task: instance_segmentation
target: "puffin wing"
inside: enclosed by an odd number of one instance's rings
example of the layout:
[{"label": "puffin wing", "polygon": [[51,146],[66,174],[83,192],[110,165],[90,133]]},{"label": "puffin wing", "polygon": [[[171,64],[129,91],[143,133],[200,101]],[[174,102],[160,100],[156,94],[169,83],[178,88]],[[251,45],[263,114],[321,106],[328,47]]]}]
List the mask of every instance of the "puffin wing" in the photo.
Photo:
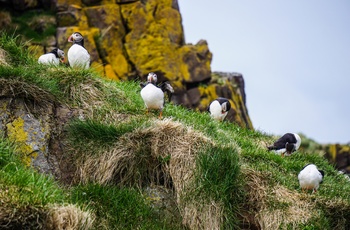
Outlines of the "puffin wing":
[{"label": "puffin wing", "polygon": [[276,150],[284,148],[286,148],[286,143],[291,143],[295,144],[296,143],[296,139],[294,135],[295,134],[290,133],[286,133],[275,142],[274,143],[272,146],[268,146],[268,150]]},{"label": "puffin wing", "polygon": [[158,87],[162,89],[162,91],[167,93],[168,99],[170,101],[171,101],[171,97],[174,92],[174,90],[172,86],[171,86],[169,82],[164,82],[162,83],[161,83]]},{"label": "puffin wing", "polygon": [[142,89],[149,83],[147,82],[145,83],[141,82],[140,85],[141,89]]}]

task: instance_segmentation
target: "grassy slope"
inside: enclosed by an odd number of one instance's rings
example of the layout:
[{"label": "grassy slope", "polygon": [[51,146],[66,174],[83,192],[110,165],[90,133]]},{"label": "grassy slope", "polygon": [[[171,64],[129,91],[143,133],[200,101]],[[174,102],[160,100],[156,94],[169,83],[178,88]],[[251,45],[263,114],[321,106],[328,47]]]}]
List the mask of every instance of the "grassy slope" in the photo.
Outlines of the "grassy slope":
[{"label": "grassy slope", "polygon": [[[223,227],[227,229],[237,227],[241,219],[240,215],[253,216],[263,225],[277,226],[288,229],[333,229],[337,227],[346,229],[350,227],[350,183],[321,157],[306,150],[285,158],[268,153],[264,148],[265,144],[271,142],[272,138],[262,133],[244,129],[228,122],[218,123],[211,120],[208,115],[190,111],[181,107],[169,104],[165,107],[164,115],[182,123],[202,133],[215,142],[215,146],[204,146],[197,158],[196,187],[192,194],[195,198],[214,200],[223,203],[225,213]],[[93,111],[85,121],[73,121],[70,125],[69,133],[73,144],[78,148],[97,151],[106,149],[120,137],[141,127],[145,128],[151,126],[155,113],[145,115],[142,101],[139,95],[139,87],[137,82],[113,82],[102,80],[94,72],[73,70],[64,67],[50,68],[38,65],[23,48],[15,44],[15,39],[2,34],[0,45],[10,55],[9,66],[0,66],[0,77],[4,79],[28,84],[27,90],[34,100],[45,100],[49,98],[56,103],[63,103]],[[29,169],[24,168],[16,158],[15,151],[3,137],[0,142],[6,151],[1,151],[0,190],[5,191],[12,187],[16,198],[20,196],[22,200],[12,198],[11,202],[20,207],[30,207],[36,210],[44,210],[49,203],[72,203],[82,207],[86,207],[96,215],[95,228],[111,228],[116,226],[125,229],[150,229],[178,229],[183,227],[161,217],[137,188],[100,185],[93,183],[82,184],[68,188],[60,187],[58,183]],[[327,173],[324,182],[316,194],[302,194],[298,186],[297,174],[306,163],[315,163]],[[115,114],[123,114],[130,117],[123,122],[114,122]],[[297,212],[313,211],[312,217],[303,219]],[[37,87],[44,91],[40,94],[35,94]],[[283,215],[283,221],[277,218],[275,213]],[[281,193],[289,197],[278,198]],[[51,97],[41,97],[43,92]],[[302,208],[294,206],[299,202]],[[97,106],[92,106],[97,102],[102,102]],[[292,217],[292,209],[296,211]],[[18,167],[9,167],[14,164]]]}]

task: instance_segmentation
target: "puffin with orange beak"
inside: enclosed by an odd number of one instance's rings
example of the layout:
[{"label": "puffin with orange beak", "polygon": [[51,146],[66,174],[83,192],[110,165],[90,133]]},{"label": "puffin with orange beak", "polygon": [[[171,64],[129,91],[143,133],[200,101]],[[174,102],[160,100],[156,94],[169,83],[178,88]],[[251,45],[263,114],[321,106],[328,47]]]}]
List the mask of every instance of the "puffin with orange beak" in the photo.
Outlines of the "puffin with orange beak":
[{"label": "puffin with orange beak", "polygon": [[69,65],[74,68],[79,68],[88,69],[90,65],[90,55],[84,46],[84,39],[81,33],[77,32],[75,32],[68,38],[68,42],[72,42],[73,44],[69,49],[67,54]]},{"label": "puffin with orange beak", "polygon": [[150,109],[156,109],[160,111],[159,118],[162,119],[162,112],[165,104],[164,95],[165,91],[168,95],[169,102],[171,99],[171,94],[174,93],[174,89],[172,87],[168,82],[164,82],[158,85],[157,86],[157,81],[158,79],[156,74],[152,72],[150,72],[147,77],[147,82],[146,84],[142,83],[140,84],[141,88],[142,88],[140,93],[143,100],[147,109],[147,113],[148,113]]},{"label": "puffin with orange beak", "polygon": [[57,48],[55,48],[48,53],[41,55],[38,60],[38,63],[47,65],[51,65],[58,66],[61,59],[61,62],[65,62],[64,61],[65,54],[64,51]]},{"label": "puffin with orange beak", "polygon": [[231,109],[231,105],[228,99],[221,97],[220,97],[215,100],[211,102],[207,110],[212,118],[219,121],[223,121],[227,115],[229,110]]}]

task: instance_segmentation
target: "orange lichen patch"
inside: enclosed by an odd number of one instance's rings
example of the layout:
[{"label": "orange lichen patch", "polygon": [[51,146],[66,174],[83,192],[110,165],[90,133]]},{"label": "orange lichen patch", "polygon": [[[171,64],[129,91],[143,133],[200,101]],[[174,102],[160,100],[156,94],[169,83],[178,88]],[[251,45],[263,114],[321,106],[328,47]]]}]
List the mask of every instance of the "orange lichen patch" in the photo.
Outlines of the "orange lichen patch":
[{"label": "orange lichen patch", "polygon": [[119,80],[118,76],[115,73],[111,65],[110,64],[106,64],[104,68],[105,68],[105,76],[110,79],[115,80]]},{"label": "orange lichen patch", "polygon": [[103,64],[99,62],[92,62],[90,68],[97,73],[103,76],[105,71],[104,68]]}]

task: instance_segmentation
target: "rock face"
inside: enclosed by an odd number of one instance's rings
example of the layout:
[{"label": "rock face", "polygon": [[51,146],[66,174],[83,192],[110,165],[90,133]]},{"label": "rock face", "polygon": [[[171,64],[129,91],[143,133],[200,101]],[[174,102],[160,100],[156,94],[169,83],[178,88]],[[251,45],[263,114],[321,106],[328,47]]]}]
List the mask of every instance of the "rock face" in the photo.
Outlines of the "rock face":
[{"label": "rock face", "polygon": [[[212,73],[211,66],[212,54],[205,40],[201,40],[194,44],[186,44],[185,42],[181,16],[177,0],[69,0],[44,1],[36,0],[18,0],[14,2],[4,1],[7,6],[21,12],[35,8],[50,8],[55,10],[57,27],[56,34],[56,46],[67,52],[72,43],[67,43],[67,38],[74,32],[79,31],[85,37],[85,46],[91,56],[91,67],[107,78],[115,80],[129,80],[133,79],[145,81],[148,72],[155,72],[158,76],[159,81],[170,81],[175,90],[174,103],[183,105],[189,108],[205,111],[210,102],[220,96],[229,98],[233,108],[226,119],[236,123],[243,127],[253,128],[245,103],[244,82],[242,75],[237,73]],[[50,50],[55,42],[47,38],[42,44],[42,52],[38,52],[37,55]]]},{"label": "rock face", "polygon": [[342,171],[350,175],[350,146],[348,145],[330,144],[332,145],[327,146],[326,151],[325,157],[333,164],[334,164],[336,168],[340,171]]},{"label": "rock face", "polygon": [[[78,116],[77,111],[59,106],[54,104],[51,96],[38,88],[15,80],[0,79],[0,135],[4,135],[12,141],[16,142],[17,151],[21,156],[22,161],[28,166],[36,168],[40,172],[50,174],[65,181],[67,175],[72,175],[66,172],[73,169],[65,166],[67,161],[63,160],[64,156],[61,151],[58,145],[62,145],[58,135],[68,120]],[[36,100],[33,96],[27,96],[34,91],[41,96],[40,100]],[[16,89],[16,93],[13,92],[12,89]],[[61,154],[59,156],[53,153]],[[52,149],[56,150],[51,152]]]}]

